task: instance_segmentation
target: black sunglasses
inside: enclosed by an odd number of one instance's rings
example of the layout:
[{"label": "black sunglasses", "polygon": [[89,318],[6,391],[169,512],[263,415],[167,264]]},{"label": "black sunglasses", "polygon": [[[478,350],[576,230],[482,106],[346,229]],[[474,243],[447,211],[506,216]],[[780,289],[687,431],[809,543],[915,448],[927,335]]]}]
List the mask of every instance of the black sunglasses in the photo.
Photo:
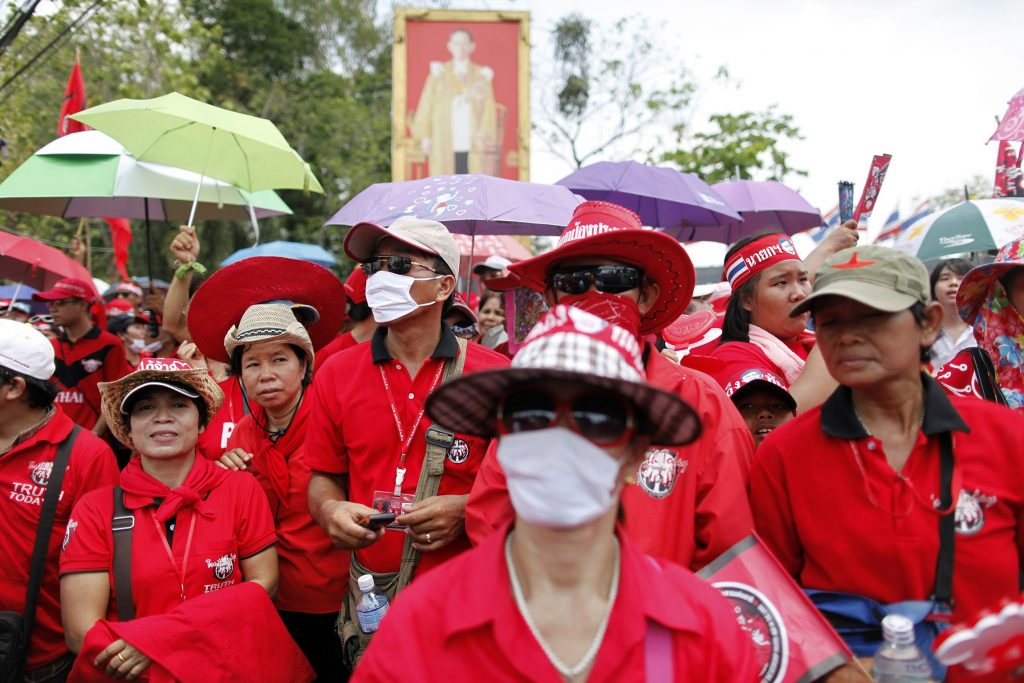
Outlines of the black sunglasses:
[{"label": "black sunglasses", "polygon": [[549,275],[549,282],[554,289],[570,295],[578,295],[587,292],[593,285],[600,292],[618,294],[641,286],[644,278],[643,270],[637,267],[621,265],[602,265],[598,266],[569,267],[553,271]]},{"label": "black sunglasses", "polygon": [[409,273],[413,265],[419,266],[435,274],[438,272],[435,268],[419,262],[414,261],[408,256],[391,255],[389,256],[382,256],[373,258],[361,264],[361,268],[367,276],[373,275],[386,267],[387,271],[399,275],[404,275]]},{"label": "black sunglasses", "polygon": [[593,443],[604,446],[622,445],[636,432],[636,415],[633,404],[620,395],[605,391],[584,391],[569,400],[561,400],[542,388],[521,388],[510,392],[500,403],[498,414],[498,428],[500,433],[508,434],[547,429],[556,424],[560,415],[566,415],[569,427]]},{"label": "black sunglasses", "polygon": [[452,325],[451,329],[455,336],[465,339],[471,339],[475,337],[479,334],[477,327],[473,323],[468,325]]}]

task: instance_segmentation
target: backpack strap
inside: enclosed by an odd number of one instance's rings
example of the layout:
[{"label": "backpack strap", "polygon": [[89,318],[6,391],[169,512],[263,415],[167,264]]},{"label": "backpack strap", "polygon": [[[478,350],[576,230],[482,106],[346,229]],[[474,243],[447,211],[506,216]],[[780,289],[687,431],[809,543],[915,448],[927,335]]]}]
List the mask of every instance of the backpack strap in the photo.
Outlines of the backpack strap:
[{"label": "backpack strap", "polygon": [[136,611],[133,596],[131,579],[132,537],[135,520],[134,514],[125,507],[123,489],[116,485],[113,490],[114,503],[112,523],[113,541],[113,574],[118,620],[122,622],[135,619]]},{"label": "backpack strap", "polygon": [[991,358],[985,350],[979,347],[973,347],[967,350],[971,360],[976,379],[983,398],[1004,405],[1008,405],[999,385],[997,372]]},{"label": "backpack strap", "polygon": [[41,507],[30,566],[24,614],[24,625],[26,648],[31,640],[31,633],[34,627],[35,617],[56,511],[60,496],[63,480],[74,444],[82,428],[76,423],[68,436],[59,445],[52,466]]},{"label": "backpack strap", "polygon": [[940,544],[936,567],[934,591],[932,599],[941,604],[953,607],[952,588],[955,538],[955,512],[952,485],[954,462],[951,432],[940,433],[940,508],[949,512],[939,517],[939,538]]}]

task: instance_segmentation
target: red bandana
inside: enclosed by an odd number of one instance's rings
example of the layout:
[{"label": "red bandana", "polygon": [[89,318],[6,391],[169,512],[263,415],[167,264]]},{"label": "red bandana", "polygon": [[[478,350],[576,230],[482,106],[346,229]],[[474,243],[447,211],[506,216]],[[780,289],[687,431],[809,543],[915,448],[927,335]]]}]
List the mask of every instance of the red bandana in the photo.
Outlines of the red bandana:
[{"label": "red bandana", "polygon": [[788,260],[800,260],[793,243],[787,236],[780,234],[771,234],[755,240],[738,250],[725,265],[723,279],[730,283],[732,291],[735,291],[753,276],[778,263]]}]

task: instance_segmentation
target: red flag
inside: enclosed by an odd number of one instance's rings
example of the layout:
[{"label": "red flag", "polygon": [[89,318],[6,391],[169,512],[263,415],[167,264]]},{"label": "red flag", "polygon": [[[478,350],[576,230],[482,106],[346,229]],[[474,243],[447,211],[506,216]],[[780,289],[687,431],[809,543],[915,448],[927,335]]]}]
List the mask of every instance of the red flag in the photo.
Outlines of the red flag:
[{"label": "red flag", "polygon": [[760,676],[761,683],[790,683],[815,680],[850,660],[853,656],[842,640],[757,536],[752,534],[736,544],[700,571],[698,575],[710,583],[730,601],[741,628],[749,634],[761,665]]},{"label": "red flag", "polygon": [[858,229],[866,229],[868,220],[873,210],[891,159],[891,155],[883,154],[873,156],[868,178],[865,184],[857,207],[852,218],[858,222]]},{"label": "red flag", "polygon": [[78,58],[73,66],[64,94],[64,99],[61,106],[58,127],[58,138],[68,133],[80,132],[88,129],[85,125],[68,117],[81,111],[86,107],[86,90]]},{"label": "red flag", "polygon": [[120,218],[104,217],[103,220],[110,226],[113,245],[115,266],[123,281],[130,281],[127,271],[128,249],[132,239],[132,231],[128,220],[124,218]]}]

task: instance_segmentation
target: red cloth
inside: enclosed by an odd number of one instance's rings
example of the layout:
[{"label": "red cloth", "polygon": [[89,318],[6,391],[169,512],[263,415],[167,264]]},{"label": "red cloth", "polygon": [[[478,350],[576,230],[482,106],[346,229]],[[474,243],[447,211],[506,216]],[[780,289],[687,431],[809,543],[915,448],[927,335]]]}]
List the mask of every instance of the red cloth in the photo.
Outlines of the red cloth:
[{"label": "red cloth", "polygon": [[227,449],[230,437],[237,423],[246,415],[245,400],[240,381],[233,375],[218,383],[226,398],[220,409],[211,417],[205,430],[199,435],[198,449],[206,458],[217,460]]},{"label": "red cloth", "polygon": [[724,265],[723,274],[723,281],[729,281],[732,291],[735,291],[751,278],[770,267],[787,260],[799,260],[799,256],[789,236],[777,233],[772,233],[759,238],[745,245],[734,253],[729,262]]},{"label": "red cloth", "polygon": [[351,332],[351,331],[338,335],[325,346],[315,353],[314,368],[314,372],[318,371],[328,359],[337,353],[352,347],[358,344]]},{"label": "red cloth", "polygon": [[[192,469],[216,469],[226,474],[202,502],[206,515],[197,515],[185,573],[185,598],[189,599],[242,582],[241,560],[254,556],[275,543],[276,536],[266,498],[256,481],[246,473],[223,470],[198,456]],[[178,571],[181,567],[195,510],[194,506],[181,508],[176,518],[172,547],[175,565],[173,568],[164,545],[166,538],[163,524],[154,523],[152,513],[158,508],[151,498],[145,508],[133,509],[132,585],[137,615],[141,617],[165,613],[182,603]],[[113,541],[111,527],[113,500],[111,488],[106,486],[83,497],[73,509],[61,558],[61,573],[90,572],[109,572],[111,589],[107,619],[114,618],[116,607],[113,595]],[[130,509],[137,501],[127,502]]]},{"label": "red cloth", "polygon": [[157,683],[167,683],[202,680],[226,682],[305,683],[314,679],[314,673],[302,653],[289,635],[263,587],[254,583],[244,583],[179,604],[169,612],[124,622],[99,620],[87,633],[80,653],[68,680],[73,683],[104,682],[114,680],[92,664],[97,656],[116,639],[123,639],[154,661],[139,679]]},{"label": "red cloth", "polygon": [[[747,471],[753,456],[753,442],[750,432],[732,403],[712,379],[696,371],[677,366],[648,345],[646,370],[650,384],[679,395],[696,409],[703,423],[702,435],[692,444],[679,448],[652,447],[635,476],[635,486],[628,486],[623,490],[624,528],[631,539],[645,553],[692,568],[702,567],[750,533],[753,523],[747,502]],[[478,545],[487,537],[512,521],[514,514],[508,495],[505,477],[492,448],[487,453],[466,506],[466,528],[471,540]]]},{"label": "red cloth", "polygon": [[[825,434],[820,421],[825,403],[774,430],[761,444],[751,475],[751,501],[758,532],[787,570],[803,587],[858,593],[883,603],[927,599],[933,590],[938,549],[938,519],[933,506],[939,495],[939,439],[921,432],[901,474],[894,471],[887,461],[880,440],[870,437],[848,440]],[[1024,550],[1024,473],[1019,460],[1024,452],[1024,416],[991,402],[954,397],[946,399],[971,431],[954,431],[954,494],[957,498],[954,580],[954,619],[961,620],[1019,590],[1018,575]],[[925,426],[938,408],[927,402]],[[861,468],[851,444],[856,444]]]},{"label": "red cloth", "polygon": [[80,132],[88,129],[85,125],[68,117],[81,111],[86,108],[86,91],[83,77],[81,71],[80,63],[77,59],[71,71],[60,110],[57,131],[57,136],[60,137],[66,134]]},{"label": "red cloth", "polygon": [[[786,375],[782,368],[770,359],[760,347],[750,342],[725,342],[706,352],[710,357],[718,359],[724,363],[714,374],[715,379],[723,386],[736,374],[750,369],[761,369],[784,379]],[[811,334],[807,334],[791,342],[783,342],[787,347],[803,359],[807,359],[815,343],[815,337]],[[788,390],[789,384],[784,387]]]},{"label": "red cloth", "polygon": [[[70,433],[75,423],[59,409],[38,432],[0,456],[0,545],[0,609],[21,613],[24,609],[30,563],[42,500],[59,443]],[[28,658],[28,670],[38,668],[65,654],[66,649],[60,615],[58,565],[59,550],[73,505],[90,490],[116,483],[118,479],[117,465],[109,445],[83,428],[77,437],[62,484],[61,495],[56,511]]]},{"label": "red cloth", "polygon": [[[501,530],[484,543],[414,582],[393,604],[353,676],[352,683],[460,681],[484,680],[559,683],[564,680],[547,658],[520,613],[513,598],[504,552],[507,529]],[[735,683],[758,681],[751,643],[739,628],[727,602],[715,590],[688,571],[668,563],[658,563],[643,555],[624,533],[620,533],[621,567],[619,590],[602,643],[587,679],[588,683],[639,683],[645,681],[645,633],[653,621],[670,631],[674,680]]]},{"label": "red cloth", "polygon": [[[87,429],[94,428],[100,413],[100,396],[97,383],[118,380],[132,371],[127,361],[123,343],[119,338],[94,326],[90,331],[73,343],[65,337],[58,337],[51,340],[55,353],[56,370],[53,376],[61,388],[55,402],[61,406],[70,418]],[[96,306],[95,310],[102,311],[102,307]]]},{"label": "red cloth", "polygon": [[312,517],[308,509],[307,490],[311,472],[306,460],[304,444],[311,401],[306,397],[287,432],[274,444],[254,420],[266,425],[263,409],[254,405],[254,413],[240,421],[232,435],[229,448],[239,447],[255,456],[250,464],[251,470],[267,495],[277,531],[280,578],[275,603],[281,610],[320,614],[337,611],[347,590],[349,570],[349,553],[334,547],[330,539]]},{"label": "red cloth", "polygon": [[[397,429],[381,376],[382,369],[386,375],[404,430],[408,430],[420,413],[443,361],[440,355],[457,349],[455,338],[448,329],[432,358],[427,359],[413,380],[406,368],[388,354],[384,345],[387,328],[379,328],[370,342],[358,345],[330,359],[315,377],[308,401],[312,399],[305,454],[311,470],[331,476],[348,475],[349,500],[370,506],[375,490],[393,491],[401,447]],[[459,457],[446,459],[438,495],[464,495],[470,492],[489,440],[457,433],[458,442],[452,446]],[[405,537],[402,533],[389,532],[373,545],[356,552],[360,562],[369,569],[381,572],[398,571]],[[431,422],[424,416],[417,426],[405,464],[407,470],[402,487],[403,493],[414,494],[425,454],[424,434]],[[468,344],[464,374],[508,366],[508,359],[477,344]],[[438,552],[422,553],[417,569],[418,575],[469,548],[469,539],[463,535]]]},{"label": "red cloth", "polygon": [[210,492],[228,476],[228,471],[201,457],[196,458],[183,483],[179,486],[171,489],[144,471],[141,465],[140,456],[134,456],[122,472],[121,477],[121,485],[125,493],[125,505],[128,509],[133,510],[152,505],[155,499],[162,499],[156,512],[157,519],[163,522],[173,517],[183,508],[194,508],[197,513],[205,517],[211,517],[215,514],[208,509],[204,501]]},{"label": "red cloth", "polygon": [[103,220],[110,226],[113,247],[114,251],[114,260],[115,266],[122,280],[126,282],[130,280],[127,269],[128,252],[130,244],[132,240],[132,230],[129,222],[126,218],[103,217]]}]

